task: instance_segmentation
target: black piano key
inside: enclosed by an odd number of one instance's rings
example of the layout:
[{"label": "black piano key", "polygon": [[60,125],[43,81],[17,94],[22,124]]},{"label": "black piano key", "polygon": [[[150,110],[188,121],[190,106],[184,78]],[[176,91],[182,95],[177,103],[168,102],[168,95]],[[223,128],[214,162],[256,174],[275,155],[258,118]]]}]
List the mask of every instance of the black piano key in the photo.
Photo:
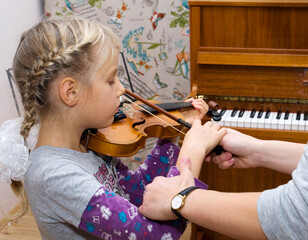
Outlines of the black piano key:
[{"label": "black piano key", "polygon": [[243,108],[242,108],[239,113],[239,118],[243,117],[244,113],[245,113],[245,109]]},{"label": "black piano key", "polygon": [[304,120],[307,121],[308,119],[308,111],[305,111],[304,116]]},{"label": "black piano key", "polygon": [[299,122],[301,114],[300,111],[298,111],[296,116],[296,120],[298,120]]},{"label": "black piano key", "polygon": [[234,108],[231,114],[231,117],[235,117],[236,114],[238,110],[237,108]]},{"label": "black piano key", "polygon": [[288,109],[285,113],[284,120],[288,120],[289,116],[289,112]]},{"label": "black piano key", "polygon": [[220,110],[220,115],[221,117],[225,114],[226,110],[225,106],[224,108],[222,108],[221,112]]},{"label": "black piano key", "polygon": [[265,118],[266,119],[268,119],[270,115],[271,111],[269,109],[266,111]]},{"label": "black piano key", "polygon": [[258,113],[258,114],[257,118],[261,118],[263,114],[263,109],[260,109]]},{"label": "black piano key", "polygon": [[279,110],[277,113],[276,119],[280,119],[281,117],[282,112]]},{"label": "black piano key", "polygon": [[256,113],[256,109],[253,109],[250,114],[250,118],[254,118],[254,117]]}]

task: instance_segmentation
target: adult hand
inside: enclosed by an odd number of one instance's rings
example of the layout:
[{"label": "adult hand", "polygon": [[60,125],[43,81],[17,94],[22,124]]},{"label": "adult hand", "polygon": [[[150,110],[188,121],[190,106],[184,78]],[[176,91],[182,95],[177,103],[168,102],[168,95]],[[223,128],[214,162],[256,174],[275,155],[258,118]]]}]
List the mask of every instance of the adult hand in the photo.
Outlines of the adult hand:
[{"label": "adult hand", "polygon": [[260,140],[250,136],[241,133],[235,130],[227,128],[227,134],[224,136],[219,144],[221,145],[226,152],[219,155],[215,155],[207,156],[205,160],[207,162],[212,161],[217,164],[222,169],[226,169],[231,167],[238,168],[246,168],[257,167],[259,166],[258,157],[256,149],[258,148],[258,144]]},{"label": "adult hand", "polygon": [[170,220],[178,218],[171,210],[171,199],[177,194],[184,189],[190,186],[194,186],[194,178],[190,168],[191,167],[190,160],[189,156],[183,156],[180,161],[179,167],[180,175],[175,177],[168,178],[164,177],[156,177],[153,182],[147,185],[145,189],[146,190],[143,199],[143,203],[139,208],[139,212],[146,217],[155,220]]}]

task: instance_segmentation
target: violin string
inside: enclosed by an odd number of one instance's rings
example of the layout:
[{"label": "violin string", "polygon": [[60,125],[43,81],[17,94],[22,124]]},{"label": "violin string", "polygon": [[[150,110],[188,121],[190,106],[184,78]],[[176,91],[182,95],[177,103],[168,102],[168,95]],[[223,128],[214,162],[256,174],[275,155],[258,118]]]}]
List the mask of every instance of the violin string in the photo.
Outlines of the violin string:
[{"label": "violin string", "polygon": [[152,113],[146,109],[137,104],[124,96],[126,99],[127,100],[144,111],[158,119],[174,129],[185,136],[186,134],[182,131],[178,129],[164,120]]}]

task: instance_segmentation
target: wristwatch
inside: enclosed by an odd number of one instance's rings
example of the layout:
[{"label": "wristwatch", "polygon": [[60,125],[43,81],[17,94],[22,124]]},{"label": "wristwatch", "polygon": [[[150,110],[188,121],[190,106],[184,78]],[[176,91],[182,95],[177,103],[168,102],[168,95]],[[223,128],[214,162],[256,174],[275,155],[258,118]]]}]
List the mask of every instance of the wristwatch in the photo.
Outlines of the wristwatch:
[{"label": "wristwatch", "polygon": [[190,193],[194,190],[199,188],[200,187],[192,186],[190,187],[189,187],[180,192],[172,198],[171,203],[171,209],[174,213],[176,215],[181,219],[187,221],[189,221],[183,217],[180,213],[181,208],[183,207],[185,203],[185,199],[189,193]]}]

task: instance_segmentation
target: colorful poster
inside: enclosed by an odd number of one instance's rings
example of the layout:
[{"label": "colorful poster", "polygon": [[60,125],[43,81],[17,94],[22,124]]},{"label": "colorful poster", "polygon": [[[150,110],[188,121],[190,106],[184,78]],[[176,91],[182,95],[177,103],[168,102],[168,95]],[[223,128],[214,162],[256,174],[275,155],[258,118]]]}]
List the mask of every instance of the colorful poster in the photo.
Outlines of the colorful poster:
[{"label": "colorful poster", "polygon": [[[129,74],[135,93],[147,99],[151,99],[163,102],[168,102],[181,101],[186,97],[190,90],[190,70],[189,39],[189,12],[187,0],[176,0],[172,1],[154,0],[45,0],[45,12],[47,17],[54,16],[69,16],[73,15],[85,17],[93,21],[107,25],[117,34],[121,41],[124,57],[128,67]],[[118,75],[123,85],[129,89],[130,87],[125,69],[122,62],[118,72]]]}]

